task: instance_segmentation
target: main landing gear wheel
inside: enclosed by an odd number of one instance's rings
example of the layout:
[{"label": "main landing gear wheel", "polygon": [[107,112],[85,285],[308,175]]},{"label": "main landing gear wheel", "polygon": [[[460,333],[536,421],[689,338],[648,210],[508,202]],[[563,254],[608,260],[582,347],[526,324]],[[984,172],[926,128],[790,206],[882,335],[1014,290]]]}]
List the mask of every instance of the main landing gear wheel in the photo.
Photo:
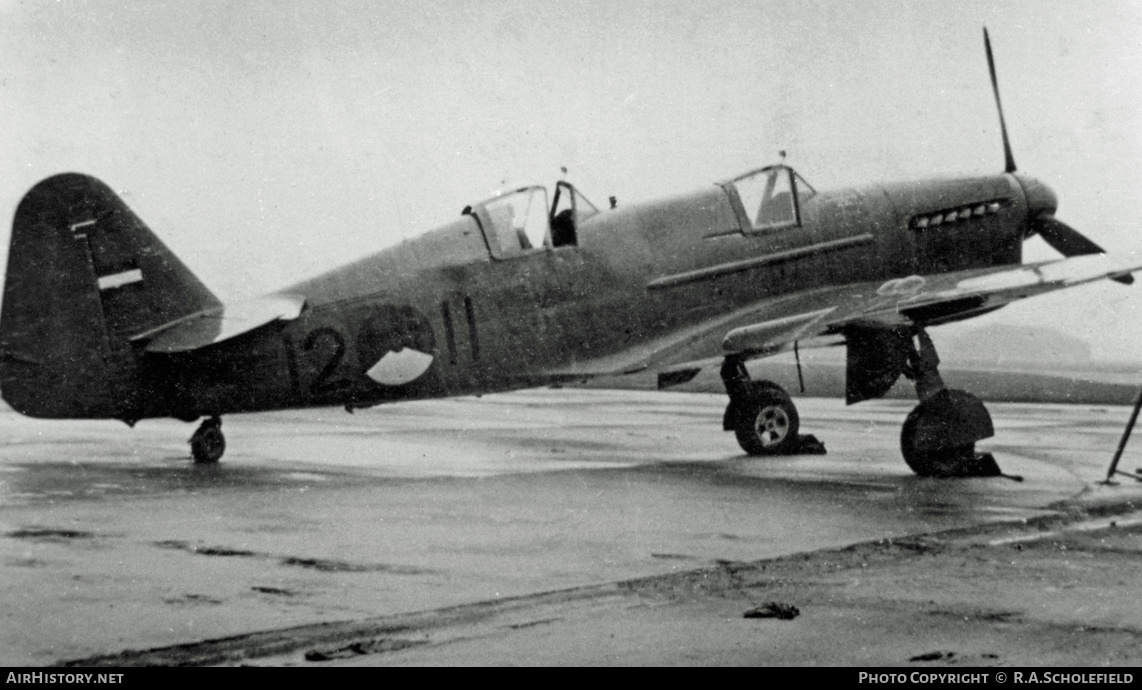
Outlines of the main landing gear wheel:
[{"label": "main landing gear wheel", "polygon": [[734,424],[734,430],[738,443],[746,453],[756,456],[776,455],[788,453],[798,444],[799,416],[793,401],[782,389],[772,386],[754,385],[747,399],[740,403],[742,407]]},{"label": "main landing gear wheel", "polygon": [[193,457],[196,463],[205,464],[217,463],[224,453],[225,449],[225,439],[221,427],[221,419],[217,416],[206,418],[189,440]]},{"label": "main landing gear wheel", "polygon": [[994,432],[990,415],[977,397],[961,390],[944,389],[918,405],[908,415],[901,431],[901,449],[905,462],[920,477],[949,477],[998,476],[1000,471],[991,454],[976,455],[974,445],[976,440],[992,436]]}]

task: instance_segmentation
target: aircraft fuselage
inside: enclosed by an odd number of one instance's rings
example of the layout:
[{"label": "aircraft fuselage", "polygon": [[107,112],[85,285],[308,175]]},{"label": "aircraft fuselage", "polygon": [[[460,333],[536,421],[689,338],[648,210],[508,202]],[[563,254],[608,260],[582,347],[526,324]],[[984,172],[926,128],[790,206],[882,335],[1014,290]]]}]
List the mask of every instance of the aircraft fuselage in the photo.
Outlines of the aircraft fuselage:
[{"label": "aircraft fuselage", "polygon": [[[1023,187],[1012,174],[977,177],[883,185],[798,195],[795,219],[782,227],[753,231],[734,183],[714,185],[694,193],[597,212],[577,225],[577,242],[496,259],[478,209],[420,237],[280,291],[305,298],[306,307],[298,318],[279,327],[261,329],[211,347],[182,354],[146,354],[133,417],[173,416],[186,419],[234,412],[330,405],[361,407],[390,401],[515,389],[565,380],[575,364],[616,354],[692,324],[766,298],[828,286],[1019,263],[1029,215]],[[720,340],[695,342],[694,356],[718,355]]]}]

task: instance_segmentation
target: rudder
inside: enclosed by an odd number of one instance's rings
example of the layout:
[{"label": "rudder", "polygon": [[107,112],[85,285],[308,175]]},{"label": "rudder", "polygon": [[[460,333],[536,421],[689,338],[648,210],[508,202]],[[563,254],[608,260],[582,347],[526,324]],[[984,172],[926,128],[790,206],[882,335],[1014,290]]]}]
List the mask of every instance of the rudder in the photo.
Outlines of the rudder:
[{"label": "rudder", "polygon": [[147,405],[140,379],[142,353],[132,340],[204,310],[220,307],[220,302],[165,246],[108,186],[93,177],[69,172],[46,179],[31,189],[19,204],[14,220],[0,318],[0,395],[19,412],[36,417],[73,418],[116,418],[131,422],[141,417]]}]

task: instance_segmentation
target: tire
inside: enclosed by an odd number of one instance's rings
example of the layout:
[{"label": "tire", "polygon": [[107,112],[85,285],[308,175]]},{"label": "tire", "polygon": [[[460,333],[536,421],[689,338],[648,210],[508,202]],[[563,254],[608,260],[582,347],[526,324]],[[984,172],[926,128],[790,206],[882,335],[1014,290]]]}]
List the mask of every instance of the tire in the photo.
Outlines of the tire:
[{"label": "tire", "polygon": [[747,454],[755,456],[769,456],[789,453],[795,449],[798,441],[799,415],[793,402],[785,391],[774,386],[754,386],[747,400],[740,403],[742,407],[735,421],[734,430],[739,445]]},{"label": "tire", "polygon": [[944,450],[932,451],[919,451],[909,445],[904,437],[909,431],[907,423],[902,434],[902,454],[907,465],[918,477],[956,477],[977,476],[970,470],[975,459],[975,453],[974,444]]},{"label": "tire", "polygon": [[919,477],[934,477],[943,476],[947,464],[938,457],[939,453],[929,451],[925,452],[918,450],[916,441],[920,407],[912,410],[906,419],[901,432],[901,451],[904,459],[909,468]]},{"label": "tire", "polygon": [[[953,389],[946,389],[927,401],[919,404],[908,414],[901,431],[901,451],[906,463],[915,474],[922,477],[948,477],[981,476],[976,470],[975,441],[992,436],[994,431],[990,416],[977,397],[965,392]],[[927,439],[922,443],[921,435],[926,435]]]},{"label": "tire", "polygon": [[201,464],[210,464],[217,463],[224,454],[226,445],[224,436],[219,423],[213,423],[208,419],[195,433],[190,440],[192,456],[195,462]]}]

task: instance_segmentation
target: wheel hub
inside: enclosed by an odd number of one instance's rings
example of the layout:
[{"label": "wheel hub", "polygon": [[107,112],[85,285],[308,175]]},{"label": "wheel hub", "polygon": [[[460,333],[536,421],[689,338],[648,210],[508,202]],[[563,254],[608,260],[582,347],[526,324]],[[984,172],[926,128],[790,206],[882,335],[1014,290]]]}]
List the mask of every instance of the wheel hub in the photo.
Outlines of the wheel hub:
[{"label": "wheel hub", "polygon": [[790,420],[785,410],[778,406],[766,406],[760,410],[755,420],[754,429],[763,446],[769,447],[780,444],[788,434],[790,426]]}]

